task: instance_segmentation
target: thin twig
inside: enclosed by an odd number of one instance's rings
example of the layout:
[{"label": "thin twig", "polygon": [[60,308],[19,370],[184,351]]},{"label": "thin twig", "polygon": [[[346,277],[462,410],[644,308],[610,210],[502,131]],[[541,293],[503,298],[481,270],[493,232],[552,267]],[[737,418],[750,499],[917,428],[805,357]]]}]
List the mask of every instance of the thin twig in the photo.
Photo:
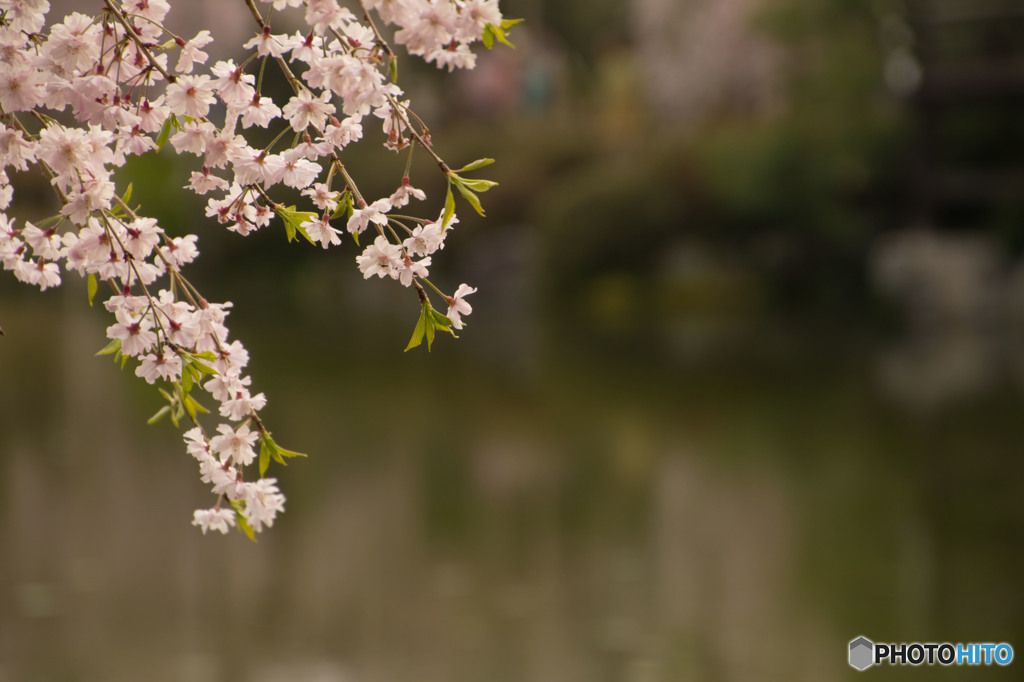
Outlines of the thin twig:
[{"label": "thin twig", "polygon": [[152,67],[159,71],[170,84],[176,82],[176,77],[171,74],[159,64],[141,38],[127,20],[123,11],[117,8],[114,4],[112,0],[103,0],[111,13],[125,28],[129,36],[146,57]]}]

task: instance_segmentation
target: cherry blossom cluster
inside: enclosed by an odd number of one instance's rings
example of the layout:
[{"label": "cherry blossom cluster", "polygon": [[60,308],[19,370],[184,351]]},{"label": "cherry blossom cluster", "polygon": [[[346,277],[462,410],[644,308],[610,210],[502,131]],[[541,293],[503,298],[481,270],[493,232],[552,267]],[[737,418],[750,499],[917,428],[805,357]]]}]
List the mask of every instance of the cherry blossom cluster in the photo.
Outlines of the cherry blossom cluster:
[{"label": "cherry blossom cluster", "polygon": [[[365,278],[389,278],[415,290],[422,312],[407,350],[440,331],[460,330],[472,308],[464,298],[477,290],[464,283],[448,296],[428,278],[431,261],[456,223],[453,189],[482,214],[478,196],[496,183],[463,175],[491,163],[486,158],[453,171],[433,149],[429,133],[397,83],[396,57],[371,11],[404,49],[443,69],[474,67],[473,42],[507,42],[504,31],[516,22],[502,19],[497,0],[357,0],[351,10],[332,0],[243,0],[254,21],[254,36],[243,45],[244,58],[209,62],[210,30],[182,37],[165,28],[168,0],[110,0],[96,17],[76,12],[47,25],[48,0],[0,0],[0,265],[21,281],[46,289],[60,284],[62,270],[87,278],[90,306],[101,285],[111,293],[102,306],[113,316],[104,350],[146,382],[158,385],[168,404],[155,416],[190,423],[184,442],[217,499],[215,506],[195,511],[192,522],[204,532],[237,526],[251,536],[272,524],[286,501],[273,478],[263,477],[270,463],[300,455],[279,447],[259,416],[267,397],[252,391],[245,345],[231,338],[225,322],[232,303],[209,303],[182,273],[199,254],[196,235],[173,236],[130,204],[131,187],[115,188],[113,172],[131,157],[170,148],[199,159],[184,188],[206,198],[206,217],[245,237],[279,220],[289,241],[302,238],[325,249],[341,244],[345,230],[355,242],[369,229],[374,237],[354,260]],[[392,194],[367,202],[342,160],[345,147],[377,134],[386,150],[407,153],[406,171]],[[39,169],[49,180],[61,205],[59,213],[43,220],[18,222],[7,215],[15,195],[8,172]],[[411,155],[417,146],[435,160],[449,185],[442,210],[424,218],[399,213],[413,201],[424,202],[427,196],[410,182]],[[293,91],[287,102],[276,102],[262,91],[268,65]],[[215,401],[221,422],[210,436],[198,415],[209,411],[193,395],[196,388]],[[284,191],[309,203],[301,209],[270,197]],[[274,33],[271,22],[305,27],[293,33]],[[429,297],[438,295],[447,307],[446,315],[434,309]],[[259,478],[247,480],[246,471],[258,462]]]}]

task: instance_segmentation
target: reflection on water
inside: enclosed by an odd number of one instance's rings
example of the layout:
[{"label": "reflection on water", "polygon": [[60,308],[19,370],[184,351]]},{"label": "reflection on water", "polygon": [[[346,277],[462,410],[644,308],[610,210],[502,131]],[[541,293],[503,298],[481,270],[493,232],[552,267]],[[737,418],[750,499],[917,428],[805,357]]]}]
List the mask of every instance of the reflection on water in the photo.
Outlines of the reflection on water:
[{"label": "reflection on water", "polygon": [[[280,443],[314,455],[281,472],[289,510],[256,545],[240,537],[204,537],[188,525],[192,509],[208,501],[192,464],[169,426],[144,427],[157,399],[90,354],[103,334],[100,316],[79,310],[57,329],[35,299],[3,306],[0,389],[0,682],[45,680],[494,681],[854,680],[845,658],[846,643],[860,633],[880,641],[1021,641],[1022,493],[1019,444],[1024,438],[1024,407],[1018,386],[997,376],[958,399],[911,410],[891,382],[930,374],[910,346],[891,351],[816,350],[810,341],[790,347],[768,339],[695,364],[677,355],[546,339],[508,373],[471,334],[426,356],[391,352],[366,355],[309,322],[289,330],[304,341],[299,349],[273,330],[248,330],[255,380],[272,399],[266,415]],[[959,678],[950,670],[872,670],[881,679]]]}]

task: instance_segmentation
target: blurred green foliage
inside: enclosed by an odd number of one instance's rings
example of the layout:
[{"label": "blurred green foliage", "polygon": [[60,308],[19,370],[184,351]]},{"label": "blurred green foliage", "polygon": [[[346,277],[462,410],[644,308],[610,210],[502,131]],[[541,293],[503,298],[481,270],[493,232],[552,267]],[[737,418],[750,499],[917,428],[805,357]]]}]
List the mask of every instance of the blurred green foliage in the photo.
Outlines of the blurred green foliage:
[{"label": "blurred green foliage", "polygon": [[[601,93],[592,95],[593,106],[572,123],[575,131],[553,126],[545,131],[531,130],[529,153],[545,157],[532,163],[534,216],[541,232],[551,292],[571,298],[588,289],[593,280],[611,272],[625,273],[638,284],[637,301],[657,301],[672,268],[665,255],[696,243],[711,249],[759,278],[767,299],[779,305],[833,304],[863,295],[862,272],[866,248],[876,232],[899,225],[906,209],[901,203],[902,180],[910,133],[905,107],[885,91],[882,78],[884,55],[878,43],[879,19],[870,3],[850,3],[837,0],[788,0],[770,4],[757,27],[781,48],[780,107],[769,112],[721,114],[683,132],[668,122],[648,127],[639,136],[612,150],[596,142]],[[516,150],[493,152],[506,164]]]}]

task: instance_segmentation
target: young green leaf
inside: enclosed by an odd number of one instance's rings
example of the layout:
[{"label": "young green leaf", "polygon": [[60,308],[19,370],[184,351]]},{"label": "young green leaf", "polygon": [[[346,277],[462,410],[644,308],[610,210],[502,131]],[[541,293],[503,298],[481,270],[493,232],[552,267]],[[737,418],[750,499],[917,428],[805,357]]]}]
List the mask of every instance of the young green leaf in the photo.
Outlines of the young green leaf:
[{"label": "young green leaf", "polygon": [[[318,243],[312,238],[311,238],[306,229],[301,223],[296,225],[296,230],[311,244],[315,245]],[[315,214],[309,214],[313,216],[309,220],[316,220],[320,217]],[[305,220],[301,221],[305,223]]]},{"label": "young green leaf", "polygon": [[261,444],[260,453],[260,473],[261,478],[269,466],[269,462],[271,459],[286,467],[286,458],[299,457],[306,457],[306,454],[284,449],[277,445],[269,433],[263,433],[260,437]]},{"label": "young green leaf", "polygon": [[279,456],[283,458],[300,457],[307,457],[307,454],[287,450],[279,446],[269,433],[265,433],[261,435],[261,440],[265,440],[273,450],[275,450]]},{"label": "young green leaf", "polygon": [[156,141],[157,151],[159,152],[167,141],[173,128],[180,128],[175,114],[171,114],[165,121]]},{"label": "young green leaf", "polygon": [[463,180],[459,179],[454,181],[455,186],[463,197],[476,211],[480,216],[485,216],[485,213],[476,194],[466,186]]},{"label": "young green leaf", "polygon": [[446,196],[442,221],[442,226],[446,226],[451,218],[454,214],[455,206],[454,198],[451,187],[452,183],[452,179],[449,179]]},{"label": "young green leaf", "polygon": [[196,421],[198,412],[208,413],[209,411],[188,394],[182,394],[182,404],[187,413],[192,421]]},{"label": "young green leaf", "polygon": [[472,162],[453,172],[460,173],[476,170],[491,164],[495,163],[495,160],[491,158],[482,158]]},{"label": "young green leaf", "polygon": [[[428,348],[428,352],[430,352],[435,335],[436,325],[425,308],[423,312],[426,318],[424,326]],[[428,303],[425,307],[429,307]]]},{"label": "young green leaf", "polygon": [[445,331],[456,337],[451,327],[451,320],[433,308],[427,300],[421,304],[421,314],[418,322],[406,351],[421,345],[423,338],[426,337],[429,353],[437,331]]},{"label": "young green leaf", "polygon": [[165,405],[159,410],[151,417],[147,420],[147,424],[152,425],[160,421],[164,417],[170,413],[171,409],[169,405]]},{"label": "young green leaf", "polygon": [[254,531],[246,519],[243,513],[243,504],[239,501],[231,500],[230,503],[235,512],[236,524],[239,529],[246,534],[247,537],[254,542],[257,542]]},{"label": "young green leaf", "polygon": [[302,227],[302,223],[308,221],[317,220],[319,216],[317,213],[305,211],[296,211],[294,206],[285,207],[280,205],[275,205],[274,210],[282,219],[285,225],[287,238],[289,242],[294,241],[297,234],[301,234],[308,241],[315,244],[315,240],[311,239],[306,230]]},{"label": "young green leaf", "polygon": [[427,318],[428,316],[426,311],[429,306],[429,302],[423,302],[421,310],[421,314],[415,328],[411,338],[405,350],[406,352],[411,349],[420,346],[426,332]]},{"label": "young green leaf", "polygon": [[476,192],[484,192],[499,184],[497,182],[481,179],[459,179],[462,185]]},{"label": "young green leaf", "polygon": [[121,339],[113,339],[102,349],[94,355],[98,356],[114,354],[119,352],[121,348]]},{"label": "young green leaf", "polygon": [[330,217],[331,221],[337,219],[344,215],[346,216],[346,220],[350,218],[353,210],[352,201],[352,195],[348,190],[344,191],[337,207]]},{"label": "young green leaf", "polygon": [[282,448],[278,446],[277,449],[281,456],[285,458],[291,458],[300,457],[305,458],[309,456],[307,454],[289,450]]},{"label": "young green leaf", "polygon": [[[486,24],[482,39],[486,47],[490,50],[493,46],[495,40],[509,47],[514,49],[515,45],[510,42],[507,38],[505,30],[505,21],[503,21],[502,26],[498,26],[491,24]],[[519,22],[515,20],[510,20],[516,23]]]},{"label": "young green leaf", "polygon": [[[215,368],[202,362],[193,355],[193,359],[190,360],[188,364],[198,372],[207,375],[215,376],[220,374]],[[196,376],[197,381],[200,377]]]},{"label": "young green leaf", "polygon": [[262,478],[268,468],[272,454],[273,449],[272,440],[270,440],[269,436],[261,435],[260,440],[261,443],[259,457],[259,467],[260,477]]},{"label": "young green leaf", "polygon": [[92,308],[95,296],[98,290],[98,281],[94,273],[90,273],[87,279],[87,293],[89,306]]},{"label": "young green leaf", "polygon": [[435,326],[450,332],[454,335],[454,333],[451,329],[452,322],[449,318],[438,311],[430,307],[429,314]]},{"label": "young green leaf", "polygon": [[192,418],[195,419],[197,412],[206,414],[210,411],[197,401],[190,395],[185,395],[183,401],[187,410]]},{"label": "young green leaf", "polygon": [[296,226],[291,217],[294,211],[294,206],[286,207],[279,205],[275,205],[273,210],[281,217],[285,227],[287,240],[291,243],[296,237]]}]

